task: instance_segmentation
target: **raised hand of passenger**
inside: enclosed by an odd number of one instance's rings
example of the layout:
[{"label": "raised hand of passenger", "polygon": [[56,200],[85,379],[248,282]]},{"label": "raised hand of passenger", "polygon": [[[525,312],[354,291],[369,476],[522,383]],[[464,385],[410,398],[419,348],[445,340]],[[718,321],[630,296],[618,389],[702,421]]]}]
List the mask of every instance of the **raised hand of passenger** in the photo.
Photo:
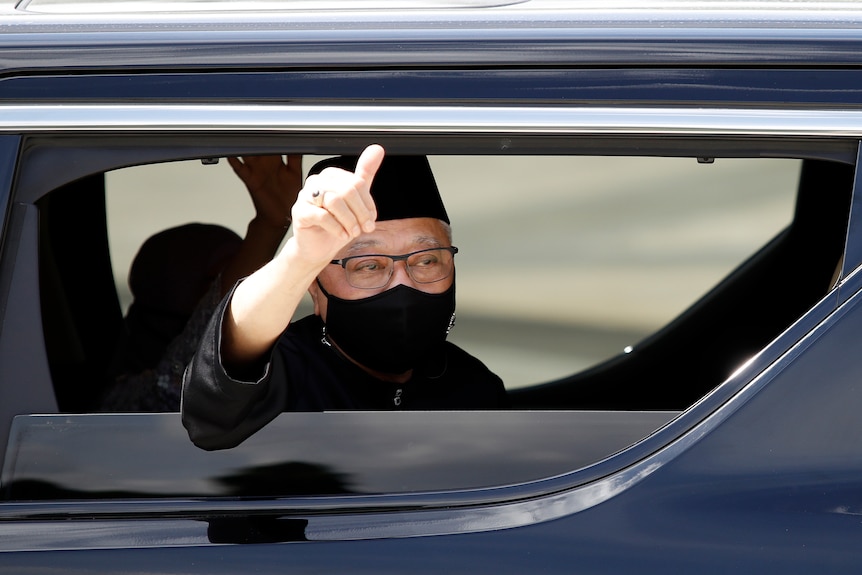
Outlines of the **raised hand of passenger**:
[{"label": "raised hand of passenger", "polygon": [[225,264],[221,276],[221,294],[226,294],[240,278],[246,277],[271,260],[286,235],[290,220],[290,209],[295,202],[302,183],[302,155],[288,155],[286,164],[280,155],[265,156],[229,157],[228,162],[245,185],[254,205],[255,216],[249,223],[240,248]]},{"label": "raised hand of passenger", "polygon": [[294,236],[300,255],[309,262],[327,263],[348,243],[363,233],[374,231],[377,214],[375,205],[370,193],[371,184],[384,156],[384,149],[377,144],[366,147],[358,159],[355,172],[330,167],[315,175],[309,176],[293,208]]},{"label": "raised hand of passenger", "polygon": [[286,163],[280,155],[259,156],[229,157],[228,162],[245,185],[251,197],[256,213],[255,219],[263,224],[276,228],[284,228],[290,224],[290,211],[302,186],[302,155],[288,155]]}]

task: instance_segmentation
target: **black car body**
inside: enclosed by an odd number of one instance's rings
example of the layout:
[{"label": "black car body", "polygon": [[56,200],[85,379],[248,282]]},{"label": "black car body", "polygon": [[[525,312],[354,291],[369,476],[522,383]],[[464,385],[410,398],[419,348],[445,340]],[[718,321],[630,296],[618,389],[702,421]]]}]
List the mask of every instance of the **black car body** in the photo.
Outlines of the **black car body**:
[{"label": "black car body", "polygon": [[[0,420],[3,467],[0,512],[0,573],[558,572],[562,573],[697,572],[856,573],[862,566],[862,356],[858,349],[862,334],[862,219],[857,172],[862,134],[862,7],[849,2],[655,3],[480,2],[235,3],[64,2],[33,0],[0,8],[0,210],[3,214],[0,271]],[[546,157],[681,159],[698,168],[738,161],[781,159],[795,163],[788,225],[738,259],[738,265],[686,309],[621,354],[562,376],[536,379],[510,392],[512,410],[499,412],[287,413],[239,448],[210,454],[191,446],[176,414],[92,414],[106,358],[122,316],[106,232],[105,173],[142,165],[268,153],[352,154],[373,141],[393,152],[523,161],[529,167]],[[546,227],[610,229],[567,204],[565,187],[557,201],[503,216],[506,200],[491,201],[475,212],[506,233],[488,251],[507,266],[501,278],[530,274],[543,249],[522,247]],[[644,192],[611,210],[631,209],[629,229],[659,200]],[[725,188],[715,194],[714,212],[754,194]],[[660,228],[688,222],[676,200],[662,214]],[[542,298],[511,277],[525,307]],[[595,245],[573,241],[565,250],[596,256]],[[538,232],[521,234],[519,221],[533,218]],[[651,273],[661,267],[649,258],[634,262]],[[538,332],[566,334],[550,320]],[[497,335],[528,330],[502,323]],[[708,189],[709,177],[689,187]]]}]

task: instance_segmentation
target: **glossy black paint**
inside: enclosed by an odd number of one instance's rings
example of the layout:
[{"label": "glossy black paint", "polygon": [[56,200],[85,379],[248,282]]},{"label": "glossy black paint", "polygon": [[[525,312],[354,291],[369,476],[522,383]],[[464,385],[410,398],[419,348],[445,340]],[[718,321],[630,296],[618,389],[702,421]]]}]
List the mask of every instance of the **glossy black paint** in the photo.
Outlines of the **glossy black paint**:
[{"label": "glossy black paint", "polygon": [[[202,497],[266,497],[395,494],[489,488],[525,483],[563,474],[574,468],[586,467],[654,432],[678,414],[673,412],[508,412],[442,413],[285,413],[238,448],[208,454],[191,444],[177,414],[23,416],[15,420],[10,441],[11,449],[4,468],[2,499],[11,501],[75,499]],[[41,516],[51,512],[34,505],[33,512]]]},{"label": "glossy black paint", "polygon": [[412,104],[430,103],[455,105],[479,101],[489,104],[576,105],[689,105],[708,104],[738,106],[778,105],[793,102],[794,107],[843,105],[857,106],[862,100],[862,76],[839,70],[801,68],[776,70],[765,75],[760,69],[663,68],[644,69],[585,68],[517,69],[428,69],[299,71],[175,73],[92,74],[49,76],[14,76],[0,80],[0,101],[57,102],[184,102],[373,103],[402,102]]}]

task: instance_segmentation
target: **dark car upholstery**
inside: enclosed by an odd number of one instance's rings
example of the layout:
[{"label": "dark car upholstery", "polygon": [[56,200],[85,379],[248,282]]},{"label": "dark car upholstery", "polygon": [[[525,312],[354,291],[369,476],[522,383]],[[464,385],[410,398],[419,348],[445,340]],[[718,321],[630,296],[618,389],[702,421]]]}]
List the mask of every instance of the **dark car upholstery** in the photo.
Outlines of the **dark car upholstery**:
[{"label": "dark car upholstery", "polygon": [[122,316],[113,277],[107,236],[104,175],[98,174],[68,184],[54,191],[39,201],[40,217],[40,280],[45,340],[58,405],[61,411],[83,412],[92,408],[105,383],[102,375],[113,351],[114,343],[122,326]]}]

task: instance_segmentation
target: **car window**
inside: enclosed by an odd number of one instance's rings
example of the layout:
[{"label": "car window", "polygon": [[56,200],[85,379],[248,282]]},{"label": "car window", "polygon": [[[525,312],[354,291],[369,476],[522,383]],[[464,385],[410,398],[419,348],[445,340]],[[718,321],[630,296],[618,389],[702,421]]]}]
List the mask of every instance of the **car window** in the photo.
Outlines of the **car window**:
[{"label": "car window", "polygon": [[[236,449],[208,452],[191,445],[175,414],[126,414],[18,416],[13,424],[11,441],[15,446],[3,470],[4,499],[18,500],[133,498],[201,496],[216,497],[258,496],[359,495],[477,489],[535,481],[589,465],[632,444],[675,417],[675,412],[612,413],[507,411],[470,413],[388,412],[285,413]],[[612,424],[614,434],[602,430]],[[326,426],[319,427],[321,417],[325,417]]]},{"label": "car window", "polygon": [[[597,157],[593,156],[551,157],[433,156],[430,161],[452,220],[454,244],[460,248],[457,257],[457,321],[449,339],[477,355],[513,389],[568,376],[623,352],[671,321],[731,271],[791,223],[801,161],[774,159],[721,159],[712,163],[700,163],[694,158]],[[196,160],[136,167],[110,172],[106,176],[109,242],[116,285],[124,311],[131,301],[127,279],[130,262],[145,239],[159,230],[189,222],[219,223],[242,235],[254,211],[247,195],[225,160],[207,166]],[[309,157],[304,161],[305,171],[320,157]],[[311,313],[310,301],[299,312]]]},{"label": "car window", "polygon": [[[505,381],[512,409],[490,413],[284,414],[244,444],[216,456],[217,466],[161,466],[146,489],[135,478],[141,475],[109,454],[129,448],[145,468],[157,467],[143,444],[133,448],[129,437],[159,438],[159,454],[190,463],[204,457],[189,441],[176,413],[83,415],[98,409],[106,385],[120,381],[107,369],[132,298],[128,288],[129,266],[143,241],[165,228],[195,222],[221,225],[241,236],[254,211],[246,191],[221,155],[144,164],[91,174],[36,198],[32,229],[39,255],[42,328],[55,404],[30,413],[81,413],[67,416],[18,416],[12,429],[2,477],[7,498],[26,499],[308,494],[304,487],[277,490],[265,478],[273,474],[325,474],[329,481],[316,495],[385,493],[391,487],[367,467],[394,470],[406,492],[469,490],[529,482],[594,466],[655,432],[728,378],[829,292],[842,251],[853,175],[852,165],[827,160],[569,155],[521,156],[433,154],[429,158],[453,225],[453,243],[458,246],[458,319],[450,339],[479,358]],[[346,443],[335,449],[315,433],[316,457],[309,457],[307,434],[318,428],[343,429]],[[472,437],[468,460],[439,455],[464,437]],[[509,448],[521,434],[534,463],[513,459]],[[90,488],[78,470],[92,468],[113,479]],[[385,447],[379,435],[401,426],[398,443]],[[590,445],[588,450],[569,441],[574,431]],[[304,170],[320,156],[308,156]],[[84,445],[101,445],[90,453]],[[307,302],[299,313],[312,312]]]}]

